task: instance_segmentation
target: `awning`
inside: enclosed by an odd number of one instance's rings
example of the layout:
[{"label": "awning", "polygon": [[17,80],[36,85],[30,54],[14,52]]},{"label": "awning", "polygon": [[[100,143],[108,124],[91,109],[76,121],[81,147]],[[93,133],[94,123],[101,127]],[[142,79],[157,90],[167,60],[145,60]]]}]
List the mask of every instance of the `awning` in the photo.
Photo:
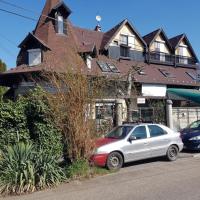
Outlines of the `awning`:
[{"label": "awning", "polygon": [[[168,98],[173,100],[174,97],[176,100],[189,100],[200,104],[200,92],[199,90],[191,89],[184,89],[174,88],[170,88],[166,90],[168,91],[167,92]],[[175,98],[176,96],[177,98]]]}]

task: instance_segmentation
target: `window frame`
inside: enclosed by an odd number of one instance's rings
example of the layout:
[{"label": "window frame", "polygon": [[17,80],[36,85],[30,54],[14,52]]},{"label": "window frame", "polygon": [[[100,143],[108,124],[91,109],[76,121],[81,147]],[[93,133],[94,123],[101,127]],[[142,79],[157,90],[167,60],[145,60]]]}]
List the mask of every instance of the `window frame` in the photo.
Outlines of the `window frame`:
[{"label": "window frame", "polygon": [[[27,50],[28,54],[28,66],[30,66],[30,67],[38,65],[42,63],[42,50],[38,48],[36,49],[31,49]],[[30,60],[31,54],[31,53],[35,53],[38,52],[39,53],[40,61],[36,64],[32,63],[32,65],[30,62],[31,58]]]}]

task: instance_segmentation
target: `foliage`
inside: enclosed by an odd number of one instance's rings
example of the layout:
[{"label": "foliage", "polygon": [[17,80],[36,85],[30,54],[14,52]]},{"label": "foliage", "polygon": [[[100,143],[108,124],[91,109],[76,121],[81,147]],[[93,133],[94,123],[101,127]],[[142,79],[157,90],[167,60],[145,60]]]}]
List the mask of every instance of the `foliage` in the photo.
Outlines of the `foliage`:
[{"label": "foliage", "polygon": [[[0,59],[0,73],[6,71],[7,67],[5,63]],[[8,88],[0,86],[0,100],[4,99],[3,98],[4,93],[8,90],[6,89]]]},{"label": "foliage", "polygon": [[35,184],[36,186],[35,179],[35,165],[33,161],[34,159],[34,151],[33,146],[29,144],[19,143],[13,146],[8,146],[2,153],[2,158],[0,162],[0,179],[1,191],[2,193],[11,194],[18,194],[26,192],[31,192],[35,191]]},{"label": "foliage", "polygon": [[94,145],[92,138],[94,127],[93,129],[94,122],[90,119],[91,105],[93,104],[92,99],[89,95],[89,86],[88,81],[86,76],[82,74],[77,72],[76,74],[68,72],[64,74],[58,74],[52,73],[45,75],[45,76],[56,91],[56,93],[52,94],[48,94],[48,101],[51,108],[53,112],[54,120],[57,126],[61,131],[64,139],[65,147],[65,157],[69,159],[72,162],[87,157],[93,149]]},{"label": "foliage", "polygon": [[0,168],[1,172],[0,179],[1,192],[5,194],[20,194],[30,192],[32,192],[36,190],[45,188],[56,185],[61,182],[65,180],[66,178],[62,169],[58,164],[54,156],[46,155],[43,151],[37,153],[32,144],[18,143],[12,146],[8,146],[2,154],[2,157],[0,163]]},{"label": "foliage", "polygon": [[25,102],[21,100],[16,102],[9,101],[5,103],[0,101],[0,149],[3,149],[4,146],[11,145],[17,143],[18,141],[22,141],[27,142],[30,138],[29,131],[27,127],[27,121],[25,113]]},{"label": "foliage", "polygon": [[74,162],[70,165],[67,167],[66,171],[67,177],[72,179],[76,179],[84,177],[88,177],[90,173],[90,167],[88,161],[84,159],[80,159]]},{"label": "foliage", "polygon": [[26,99],[27,103],[26,108],[26,113],[29,131],[31,140],[35,143],[33,144],[36,145],[37,149],[41,149],[46,152],[46,154],[52,155],[58,157],[62,156],[63,146],[62,139],[60,131],[56,128],[55,124],[52,117],[51,116],[51,111],[48,105],[48,104],[44,91],[40,88],[36,88]]},{"label": "foliage", "polygon": [[66,176],[63,170],[58,164],[56,156],[54,156],[47,154],[43,151],[42,151],[37,155],[36,166],[36,178],[37,188],[40,189],[44,189],[44,188],[53,186],[58,185],[58,184],[66,179]]},{"label": "foliage", "polygon": [[5,63],[0,59],[0,72],[2,72],[6,71],[7,67]]}]

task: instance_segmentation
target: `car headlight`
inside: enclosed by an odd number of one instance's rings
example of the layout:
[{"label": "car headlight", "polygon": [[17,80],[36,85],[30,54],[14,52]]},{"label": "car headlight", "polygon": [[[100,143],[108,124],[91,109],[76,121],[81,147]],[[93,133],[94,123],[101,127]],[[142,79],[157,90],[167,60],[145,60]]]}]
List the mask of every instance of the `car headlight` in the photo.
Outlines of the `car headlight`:
[{"label": "car headlight", "polygon": [[190,141],[199,140],[200,140],[200,136],[195,136],[197,137],[193,137],[189,139]]}]

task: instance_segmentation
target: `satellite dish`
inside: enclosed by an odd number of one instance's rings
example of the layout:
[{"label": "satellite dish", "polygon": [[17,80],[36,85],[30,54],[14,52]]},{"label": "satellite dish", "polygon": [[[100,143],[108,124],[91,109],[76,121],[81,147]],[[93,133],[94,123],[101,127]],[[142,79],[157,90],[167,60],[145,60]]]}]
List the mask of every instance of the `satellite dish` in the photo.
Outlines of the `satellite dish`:
[{"label": "satellite dish", "polygon": [[102,19],[100,15],[97,15],[96,18],[96,19],[99,23]]}]

